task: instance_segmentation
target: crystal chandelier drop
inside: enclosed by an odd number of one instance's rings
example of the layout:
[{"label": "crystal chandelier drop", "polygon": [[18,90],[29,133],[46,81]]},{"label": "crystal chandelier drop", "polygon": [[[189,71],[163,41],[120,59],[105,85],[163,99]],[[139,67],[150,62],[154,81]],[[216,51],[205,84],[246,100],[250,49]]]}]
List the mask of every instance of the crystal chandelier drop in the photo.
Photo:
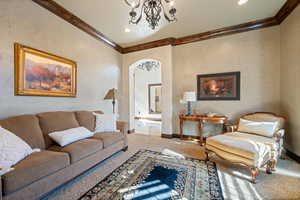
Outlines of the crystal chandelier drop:
[{"label": "crystal chandelier drop", "polygon": [[[138,24],[142,18],[144,13],[145,14],[147,22],[148,22],[150,27],[154,30],[159,24],[158,24],[161,18],[161,14],[162,12],[164,16],[167,21],[171,23],[177,21],[176,17],[175,16],[176,12],[176,8],[174,6],[174,0],[141,0],[132,0],[130,3],[128,0],[124,0],[128,6],[129,5],[131,8],[131,10],[129,14],[130,15],[130,19],[129,23],[136,24]],[[135,9],[139,9],[140,7],[140,12],[139,17]],[[165,5],[163,3],[164,1],[166,5],[169,8],[165,8]],[[166,10],[169,9],[168,14],[167,14]]]},{"label": "crystal chandelier drop", "polygon": [[156,61],[148,61],[144,62],[138,65],[137,68],[142,70],[147,71],[149,72],[153,70],[157,70],[159,67],[160,63]]}]

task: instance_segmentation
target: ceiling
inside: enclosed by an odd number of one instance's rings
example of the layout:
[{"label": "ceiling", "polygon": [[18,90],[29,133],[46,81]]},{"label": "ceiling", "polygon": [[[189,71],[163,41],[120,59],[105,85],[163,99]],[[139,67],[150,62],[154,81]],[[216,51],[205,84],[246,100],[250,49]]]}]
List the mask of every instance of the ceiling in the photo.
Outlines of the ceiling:
[{"label": "ceiling", "polygon": [[[130,8],[125,4],[124,0],[64,0],[54,0],[59,4],[86,22],[123,47],[127,47],[137,44],[153,41],[170,37],[176,38],[230,26],[265,18],[272,17],[277,13],[287,0],[250,0],[242,6],[238,5],[238,0],[175,0],[175,6],[177,10],[177,15],[178,21],[174,23],[169,23],[162,17],[159,27],[153,31],[143,19],[138,25],[129,24],[129,14]],[[125,28],[129,28],[131,32],[125,34]]]}]

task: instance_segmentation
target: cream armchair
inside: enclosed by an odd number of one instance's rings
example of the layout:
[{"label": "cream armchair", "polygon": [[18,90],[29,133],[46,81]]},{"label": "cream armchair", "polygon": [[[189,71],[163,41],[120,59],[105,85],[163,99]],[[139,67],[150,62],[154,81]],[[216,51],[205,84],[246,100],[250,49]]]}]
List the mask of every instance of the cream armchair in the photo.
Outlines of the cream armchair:
[{"label": "cream armchair", "polygon": [[[209,156],[212,152],[219,157],[234,163],[241,164],[248,167],[250,169],[253,183],[256,183],[256,178],[259,173],[259,168],[266,167],[266,171],[269,175],[275,170],[279,157],[281,156],[282,150],[283,139],[285,132],[284,128],[285,118],[271,113],[251,113],[241,117],[239,125],[232,128],[232,132],[226,133],[223,135],[214,136],[207,139],[205,148],[207,155],[207,160],[209,160]],[[252,124],[250,126],[242,127],[244,122]]]}]

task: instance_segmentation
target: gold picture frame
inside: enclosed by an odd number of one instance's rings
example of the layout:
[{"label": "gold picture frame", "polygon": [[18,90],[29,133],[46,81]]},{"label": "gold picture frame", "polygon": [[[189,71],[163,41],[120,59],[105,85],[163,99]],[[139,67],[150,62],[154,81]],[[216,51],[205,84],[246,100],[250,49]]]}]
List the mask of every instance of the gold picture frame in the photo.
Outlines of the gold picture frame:
[{"label": "gold picture frame", "polygon": [[64,97],[76,97],[77,91],[77,65],[74,61],[64,58],[45,52],[20,44],[15,42],[15,95],[20,96],[41,96]]}]

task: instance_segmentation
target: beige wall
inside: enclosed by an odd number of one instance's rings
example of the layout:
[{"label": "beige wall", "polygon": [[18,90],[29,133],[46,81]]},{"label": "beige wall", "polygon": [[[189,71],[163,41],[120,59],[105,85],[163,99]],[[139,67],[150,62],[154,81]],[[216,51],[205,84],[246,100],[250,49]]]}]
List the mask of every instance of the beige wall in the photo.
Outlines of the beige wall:
[{"label": "beige wall", "polygon": [[300,6],[298,6],[285,21],[281,24],[281,101],[281,108],[283,115],[288,116],[288,127],[286,137],[286,141],[285,145],[287,149],[300,156],[300,102],[300,40]]},{"label": "beige wall", "polygon": [[[111,48],[106,46],[95,39],[59,18],[48,11],[29,0],[0,0],[0,25],[1,29],[0,34],[0,117],[3,117],[25,113],[33,113],[58,110],[66,110],[89,109],[87,110],[100,109],[110,113],[112,109],[111,102],[102,100],[106,91],[111,88],[118,86],[120,75],[120,70],[122,59],[121,55]],[[17,42],[76,61],[78,65],[78,94],[77,98],[30,97],[18,97],[14,96],[14,53],[13,46],[14,42]]]},{"label": "beige wall", "polygon": [[[186,109],[185,106],[179,103],[184,91],[197,90],[197,74],[206,74],[239,71],[241,72],[241,101],[198,101],[193,104],[194,108],[200,113],[211,112],[215,112],[229,116],[232,119],[236,119],[243,113],[259,111],[270,111],[278,113],[280,104],[280,30],[278,26],[269,28],[213,39],[174,47],[173,52],[174,75],[173,90],[173,128],[175,133],[179,132],[178,114]],[[195,135],[196,127],[193,125],[187,125],[184,132],[190,135]]]},{"label": "beige wall", "polygon": [[172,120],[173,120],[172,116],[173,112],[172,97],[172,85],[173,81],[172,80],[173,76],[172,69],[172,46],[165,46],[158,48],[135,52],[123,55],[122,81],[122,86],[121,97],[122,101],[121,110],[121,119],[129,122],[129,112],[133,105],[130,106],[129,81],[129,67],[133,64],[140,60],[145,59],[151,59],[159,61],[161,64],[162,88],[162,134],[172,134],[173,130],[172,129]]}]

